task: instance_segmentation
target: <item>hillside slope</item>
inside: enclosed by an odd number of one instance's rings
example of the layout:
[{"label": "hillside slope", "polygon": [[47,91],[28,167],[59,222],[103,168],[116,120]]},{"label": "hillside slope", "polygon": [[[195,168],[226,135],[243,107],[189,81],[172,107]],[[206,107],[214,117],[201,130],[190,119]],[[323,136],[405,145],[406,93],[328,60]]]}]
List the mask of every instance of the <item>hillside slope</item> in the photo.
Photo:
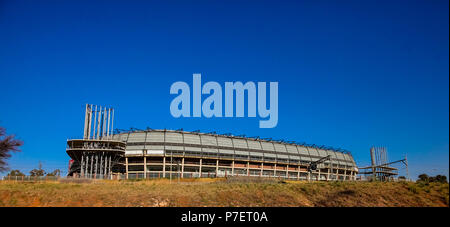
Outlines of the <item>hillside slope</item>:
[{"label": "hillside slope", "polygon": [[398,182],[305,182],[228,182],[222,179],[187,179],[180,182],[164,180],[134,181],[94,181],[85,183],[61,182],[42,182],[38,183],[28,182],[17,183],[17,182],[0,181],[0,206],[268,206],[283,207],[296,206],[327,207],[331,206],[358,207],[410,206],[414,207],[423,206],[448,206],[449,196],[449,184],[430,183],[432,184]]}]

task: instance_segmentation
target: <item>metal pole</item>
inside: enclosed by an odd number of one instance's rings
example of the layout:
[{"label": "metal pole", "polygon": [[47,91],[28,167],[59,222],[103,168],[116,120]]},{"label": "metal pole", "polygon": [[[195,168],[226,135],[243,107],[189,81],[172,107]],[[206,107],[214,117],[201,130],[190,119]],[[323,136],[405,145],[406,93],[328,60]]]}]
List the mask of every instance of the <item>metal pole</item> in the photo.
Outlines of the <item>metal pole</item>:
[{"label": "metal pole", "polygon": [[332,174],[332,179],[334,174],[333,162],[332,164],[332,160],[330,157],[331,170]]},{"label": "metal pole", "polygon": [[108,164],[107,159],[108,161],[108,155],[106,155],[105,158],[104,174],[106,177],[107,173],[107,168]]},{"label": "metal pole", "polygon": [[184,178],[184,157],[182,157],[181,172],[181,178]]},{"label": "metal pole", "polygon": [[405,167],[406,166],[407,179],[409,182],[410,179],[409,174],[408,163],[407,159],[407,155],[405,153],[405,165],[406,163]]},{"label": "metal pole", "polygon": [[93,128],[92,132],[93,131],[92,135],[93,139],[96,139],[96,130],[97,114],[97,104],[95,107],[94,118],[93,125],[92,129]]},{"label": "metal pole", "polygon": [[125,161],[126,165],[125,164],[126,170],[126,179],[128,179],[128,157],[125,157]]},{"label": "metal pole", "polygon": [[80,171],[80,175],[83,176],[84,176],[84,171],[83,173],[84,169],[84,155],[81,156],[81,159],[80,168],[81,166]]},{"label": "metal pole", "polygon": [[165,178],[166,174],[165,175],[166,170],[165,172],[166,164],[166,154],[165,152],[163,159],[163,178]]},{"label": "metal pole", "polygon": [[108,115],[107,130],[107,137],[109,140],[110,132],[110,118],[111,110],[112,109],[108,108]]},{"label": "metal pole", "polygon": [[179,165],[179,160],[177,160],[177,169],[178,183],[180,182],[180,174],[179,167],[180,163]]},{"label": "metal pole", "polygon": [[103,139],[103,132],[104,116],[104,107],[101,107],[100,116],[101,116],[100,120],[100,124],[99,128],[100,126],[99,138],[102,139]]},{"label": "metal pole", "polygon": [[376,176],[376,172],[375,168],[376,164],[375,147],[371,147],[370,150],[371,155],[372,171],[372,176],[374,179],[372,180],[375,180]]},{"label": "metal pole", "polygon": [[89,140],[91,136],[91,132],[92,118],[92,105],[91,103],[89,110],[89,117],[88,132],[88,138]]},{"label": "metal pole", "polygon": [[112,109],[111,125],[111,137],[112,137],[114,130],[113,126],[114,120],[114,109]]},{"label": "metal pole", "polygon": [[107,114],[106,107],[105,107],[103,112],[102,127],[102,140],[105,137],[106,133],[107,116]]},{"label": "metal pole", "polygon": [[388,153],[386,148],[385,151],[385,163],[388,163],[389,162],[388,157]]},{"label": "metal pole", "polygon": [[97,178],[96,175],[97,177],[98,169],[98,154],[96,154],[95,157],[95,173],[94,174],[95,178]]},{"label": "metal pole", "polygon": [[[383,164],[387,163],[387,152],[385,146],[383,149]],[[387,176],[387,174],[383,173],[383,178],[386,178]]]},{"label": "metal pole", "polygon": [[172,152],[171,151],[171,156],[170,161],[171,165],[170,166],[170,182],[171,184],[172,176],[172,166],[173,162],[172,158],[173,158]]},{"label": "metal pole", "polygon": [[87,154],[85,162],[85,171],[84,172],[86,176],[88,172],[88,170],[89,156]]},{"label": "metal pole", "polygon": [[147,159],[146,155],[145,157],[146,153],[145,151],[143,155],[144,157],[143,156],[144,162],[144,177],[142,178],[146,179],[147,177]]},{"label": "metal pole", "polygon": [[90,161],[91,159],[90,170],[90,178],[92,178],[93,165],[93,161],[94,157],[91,153],[90,157],[91,155]]},{"label": "metal pole", "polygon": [[[109,157],[109,163],[108,167],[109,165],[109,169],[108,172],[110,176],[112,173],[111,170],[111,154]],[[110,178],[111,178],[112,177],[110,177]]]},{"label": "metal pole", "polygon": [[99,167],[100,177],[104,176],[103,175],[103,155],[104,157],[103,152],[100,157],[100,169]]},{"label": "metal pole", "polygon": [[84,130],[83,139],[87,139],[88,121],[88,109],[89,107],[88,106],[90,105],[86,104],[85,113],[85,117]]},{"label": "metal pole", "polygon": [[97,139],[101,138],[100,137],[100,124],[102,113],[102,107],[100,106],[99,108],[97,122]]}]

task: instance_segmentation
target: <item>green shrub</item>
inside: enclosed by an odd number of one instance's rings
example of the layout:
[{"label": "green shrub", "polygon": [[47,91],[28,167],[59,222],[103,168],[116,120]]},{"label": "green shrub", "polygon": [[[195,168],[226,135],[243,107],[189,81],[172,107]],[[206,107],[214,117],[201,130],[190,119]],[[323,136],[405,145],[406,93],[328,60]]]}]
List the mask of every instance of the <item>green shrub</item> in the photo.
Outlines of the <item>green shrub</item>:
[{"label": "green shrub", "polygon": [[419,192],[419,188],[415,185],[409,185],[408,190],[414,193],[415,194],[417,194]]}]

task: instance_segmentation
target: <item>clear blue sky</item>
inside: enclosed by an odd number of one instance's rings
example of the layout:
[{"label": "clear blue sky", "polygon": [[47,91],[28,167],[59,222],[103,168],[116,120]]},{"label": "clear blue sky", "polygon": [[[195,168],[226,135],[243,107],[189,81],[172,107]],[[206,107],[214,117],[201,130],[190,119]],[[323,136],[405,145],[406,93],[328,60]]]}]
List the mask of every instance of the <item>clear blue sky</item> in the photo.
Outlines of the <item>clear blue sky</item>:
[{"label": "clear blue sky", "polygon": [[[161,128],[226,132],[307,142],[345,148],[351,151],[358,164],[362,166],[369,164],[369,149],[371,145],[387,146],[390,160],[396,160],[408,155],[412,177],[424,172],[432,175],[449,174],[449,4],[448,0],[396,1],[156,1],[16,1],[0,1],[0,70],[1,96],[0,125],[25,142],[20,153],[15,154],[10,160],[10,168],[28,171],[42,162],[47,171],[58,167],[66,172],[69,158],[65,152],[67,138],[78,138],[82,136],[85,103],[91,103],[116,107],[116,128]],[[191,83],[193,73],[202,73],[202,81],[216,81],[222,84],[227,81],[279,81],[279,119],[277,128],[260,129],[256,118],[175,119],[171,116],[169,106],[174,96],[169,94],[170,85],[177,80]]]}]

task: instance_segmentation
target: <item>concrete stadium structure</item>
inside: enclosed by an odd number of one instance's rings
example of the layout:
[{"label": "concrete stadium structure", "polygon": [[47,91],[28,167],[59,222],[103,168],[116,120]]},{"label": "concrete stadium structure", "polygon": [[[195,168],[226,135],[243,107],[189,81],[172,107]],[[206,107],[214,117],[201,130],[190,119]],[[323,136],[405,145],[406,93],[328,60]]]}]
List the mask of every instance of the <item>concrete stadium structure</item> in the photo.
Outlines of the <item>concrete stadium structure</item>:
[{"label": "concrete stadium structure", "polygon": [[[78,174],[85,177],[91,177],[112,178],[118,176],[129,179],[142,178],[159,178],[216,177],[239,176],[268,177],[275,177],[300,180],[355,180],[358,172],[355,161],[350,153],[322,146],[300,144],[239,136],[223,135],[212,133],[190,132],[179,130],[131,130],[114,134],[108,132],[103,136],[91,138],[89,119],[93,114],[92,105],[87,112],[85,127],[85,138],[67,141],[67,152],[74,162],[71,166],[69,174]],[[308,168],[311,164],[327,157],[325,161],[318,163],[317,168],[312,171]],[[102,127],[107,127],[101,123]]]},{"label": "concrete stadium structure", "polygon": [[[172,173],[174,177],[198,177],[233,176],[237,175],[244,176],[256,176],[279,177],[297,179],[329,180],[333,179],[344,180],[354,180],[357,172],[355,162],[350,154],[308,146],[251,138],[203,133],[167,130],[147,130],[145,131],[134,131],[114,135],[112,139],[124,142],[126,146],[125,155],[125,165],[128,178],[140,178],[161,176],[166,178]],[[319,165],[316,172],[308,174],[307,167],[311,161],[316,161],[331,154],[331,161],[327,161]]]}]

